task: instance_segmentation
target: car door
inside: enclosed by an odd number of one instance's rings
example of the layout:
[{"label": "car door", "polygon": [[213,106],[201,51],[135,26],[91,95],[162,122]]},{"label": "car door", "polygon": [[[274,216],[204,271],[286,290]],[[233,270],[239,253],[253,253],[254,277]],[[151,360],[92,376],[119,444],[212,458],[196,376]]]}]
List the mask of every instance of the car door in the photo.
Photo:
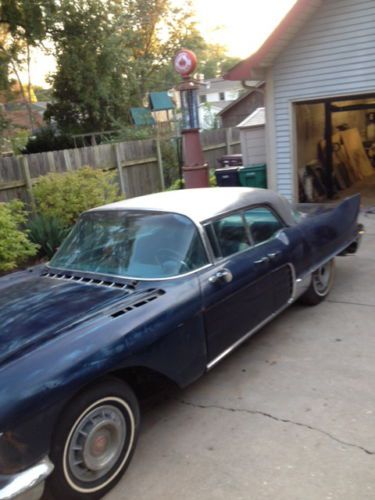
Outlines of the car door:
[{"label": "car door", "polygon": [[[250,215],[245,211],[220,218],[205,225],[215,258],[215,265],[200,275],[207,343],[209,365],[214,363],[246,335],[273,315],[276,310],[280,308],[280,303],[286,303],[292,294],[293,278],[290,266],[281,264],[287,258],[281,250],[285,243],[274,236],[285,226],[276,216],[269,225],[268,232],[257,236],[255,241],[251,233]],[[283,285],[282,293],[274,293],[275,286],[280,290]],[[260,217],[260,212],[254,218]]]}]

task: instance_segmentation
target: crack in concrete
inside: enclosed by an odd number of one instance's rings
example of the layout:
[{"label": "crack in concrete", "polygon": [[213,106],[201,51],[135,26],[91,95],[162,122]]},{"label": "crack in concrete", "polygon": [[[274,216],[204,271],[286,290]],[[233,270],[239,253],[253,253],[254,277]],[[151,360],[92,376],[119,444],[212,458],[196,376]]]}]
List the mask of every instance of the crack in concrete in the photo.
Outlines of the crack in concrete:
[{"label": "crack in concrete", "polygon": [[330,299],[325,300],[330,303],[340,304],[353,305],[368,307],[374,308],[375,306],[374,304],[361,303],[346,301],[337,301]]},{"label": "crack in concrete", "polygon": [[206,409],[214,409],[236,413],[243,413],[262,416],[273,420],[277,422],[285,423],[294,425],[314,431],[324,435],[334,441],[345,446],[351,447],[362,451],[369,455],[375,455],[375,452],[362,446],[342,440],[325,430],[300,422],[275,416],[269,413],[258,410],[245,409],[241,408],[234,408],[217,405],[209,405],[199,404],[179,399],[175,399],[178,403],[195,408]]}]

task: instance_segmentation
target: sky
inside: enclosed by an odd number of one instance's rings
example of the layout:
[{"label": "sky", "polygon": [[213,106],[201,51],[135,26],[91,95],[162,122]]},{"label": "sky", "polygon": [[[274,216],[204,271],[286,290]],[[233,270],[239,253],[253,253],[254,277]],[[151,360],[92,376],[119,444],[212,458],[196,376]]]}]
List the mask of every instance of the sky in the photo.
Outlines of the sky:
[{"label": "sky", "polygon": [[[273,30],[297,0],[229,0],[222,2],[215,0],[192,0],[197,15],[198,25],[209,43],[220,43],[226,46],[230,55],[246,58],[256,50]],[[46,86],[45,77],[56,67],[53,57],[44,55],[41,51],[34,51],[32,58],[32,83],[37,85]],[[177,5],[186,0],[171,0]],[[23,73],[23,80],[26,81],[27,76]]]},{"label": "sky", "polygon": [[256,50],[279,23],[297,0],[228,0],[222,3],[215,0],[192,0],[194,5],[202,32],[206,34],[209,42],[220,43],[226,46],[230,55],[246,58]]}]

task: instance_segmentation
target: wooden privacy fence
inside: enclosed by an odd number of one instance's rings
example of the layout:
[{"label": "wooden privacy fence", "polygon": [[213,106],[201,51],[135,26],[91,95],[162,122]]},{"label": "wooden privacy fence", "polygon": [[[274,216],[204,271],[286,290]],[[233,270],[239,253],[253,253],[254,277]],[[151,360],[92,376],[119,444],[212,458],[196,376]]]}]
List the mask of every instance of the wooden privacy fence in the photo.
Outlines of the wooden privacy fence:
[{"label": "wooden privacy fence", "polygon": [[[32,187],[39,177],[52,172],[63,172],[77,169],[85,165],[104,170],[117,170],[117,178],[121,192],[128,198],[159,191],[164,189],[163,164],[159,140],[146,139],[65,150],[10,157],[0,158],[0,202],[5,202],[17,198],[27,201],[32,200]],[[240,145],[238,128],[231,129],[219,129],[202,132],[202,142],[206,163],[207,161],[212,169],[216,166],[217,159],[224,154],[239,152]]]}]

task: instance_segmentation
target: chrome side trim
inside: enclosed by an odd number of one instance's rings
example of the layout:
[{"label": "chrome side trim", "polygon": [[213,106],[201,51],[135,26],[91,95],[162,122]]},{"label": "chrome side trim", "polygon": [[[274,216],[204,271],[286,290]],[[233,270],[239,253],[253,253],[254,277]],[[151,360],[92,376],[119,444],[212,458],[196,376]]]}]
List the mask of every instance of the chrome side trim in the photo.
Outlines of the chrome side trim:
[{"label": "chrome side trim", "polygon": [[293,303],[296,297],[296,283],[294,266],[291,263],[285,264],[290,267],[292,276],[292,293],[288,301],[279,309],[248,332],[234,343],[228,348],[210,362],[206,367],[207,371],[211,370],[215,365],[228,355],[251,336],[264,326],[283,311],[291,304]]},{"label": "chrome side trim", "polygon": [[9,480],[5,480],[6,476],[0,476],[0,500],[10,500],[30,490],[46,479],[52,472],[54,468],[54,466],[47,456],[42,461],[26,470],[14,475],[9,476]]},{"label": "chrome side trim", "polygon": [[302,278],[298,278],[296,281],[296,289],[295,300],[296,300],[307,290],[311,283],[312,279],[312,274],[307,274],[309,275],[306,275]]}]

